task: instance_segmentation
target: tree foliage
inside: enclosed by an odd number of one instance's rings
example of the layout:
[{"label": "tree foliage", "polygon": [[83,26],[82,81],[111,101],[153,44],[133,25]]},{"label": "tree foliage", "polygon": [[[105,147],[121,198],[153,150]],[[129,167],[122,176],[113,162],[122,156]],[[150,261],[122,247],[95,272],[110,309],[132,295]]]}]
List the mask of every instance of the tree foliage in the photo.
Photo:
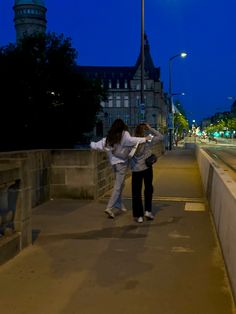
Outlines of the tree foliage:
[{"label": "tree foliage", "polygon": [[70,39],[63,36],[52,33],[45,34],[40,34],[24,38],[17,46],[10,44],[8,46],[0,48],[0,57],[1,101],[1,105],[0,109],[1,119],[0,129],[2,136],[0,141],[1,149],[50,148],[72,147],[74,143],[80,139],[83,133],[91,130],[95,124],[96,114],[99,110],[101,100],[105,98],[105,92],[101,87],[99,82],[88,80],[79,73],[76,61],[77,54],[76,50],[72,47]]},{"label": "tree foliage", "polygon": [[181,136],[184,132],[186,133],[189,129],[189,125],[187,120],[185,116],[184,116],[180,113],[175,113],[174,116],[174,124],[176,133]]},{"label": "tree foliage", "polygon": [[234,133],[232,133],[236,131],[236,118],[234,117],[230,118],[221,119],[215,123],[210,125],[205,128],[205,132],[209,134],[213,134],[216,132],[222,132],[227,131],[231,133],[231,134],[235,134]]},{"label": "tree foliage", "polygon": [[182,136],[184,132],[186,133],[189,129],[189,124],[185,114],[185,111],[182,105],[179,101],[176,101],[175,104],[175,108],[179,111],[174,113],[174,123],[175,133],[180,137]]}]

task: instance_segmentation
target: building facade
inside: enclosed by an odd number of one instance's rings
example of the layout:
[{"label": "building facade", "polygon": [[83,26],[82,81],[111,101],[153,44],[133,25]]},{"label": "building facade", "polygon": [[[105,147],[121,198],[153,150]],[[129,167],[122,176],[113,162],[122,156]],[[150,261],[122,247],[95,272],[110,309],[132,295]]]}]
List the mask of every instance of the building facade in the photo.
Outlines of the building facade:
[{"label": "building facade", "polygon": [[[112,66],[78,66],[79,72],[91,79],[95,79],[99,80],[101,85],[107,90],[107,100],[101,103],[101,110],[97,116],[97,121],[94,133],[99,137],[106,135],[108,130],[115,119],[120,118],[124,120],[132,131],[136,125],[142,121],[148,122],[152,127],[157,128],[161,127],[165,128],[167,123],[168,109],[168,98],[163,89],[163,84],[160,79],[160,68],[155,66],[151,56],[149,42],[145,34],[144,51],[144,103],[141,105],[141,50],[135,65],[131,66],[118,67]],[[37,33],[45,33],[47,24],[46,17],[46,8],[44,0],[15,0],[14,9],[15,14],[14,19],[16,34],[16,41],[19,42],[24,36],[28,36]]]},{"label": "building facade", "polygon": [[95,132],[96,136],[101,136],[105,135],[113,122],[117,117],[123,119],[128,125],[131,130],[139,123],[142,121],[147,121],[153,128],[166,127],[166,124],[168,112],[168,98],[163,89],[163,84],[160,79],[160,68],[155,68],[150,52],[150,47],[146,36],[144,47],[144,104],[141,104],[141,51],[135,65],[130,67],[124,67],[120,66],[116,67],[112,66],[79,66],[79,71],[88,78],[99,80],[101,85],[107,90],[107,100],[101,103],[102,110],[97,117],[97,126]]},{"label": "building facade", "polygon": [[46,12],[47,10],[45,6],[44,0],[15,0],[14,7],[13,6],[14,12],[14,21],[16,33],[16,41],[19,42],[21,38],[37,33],[45,33],[47,24],[46,17]]}]

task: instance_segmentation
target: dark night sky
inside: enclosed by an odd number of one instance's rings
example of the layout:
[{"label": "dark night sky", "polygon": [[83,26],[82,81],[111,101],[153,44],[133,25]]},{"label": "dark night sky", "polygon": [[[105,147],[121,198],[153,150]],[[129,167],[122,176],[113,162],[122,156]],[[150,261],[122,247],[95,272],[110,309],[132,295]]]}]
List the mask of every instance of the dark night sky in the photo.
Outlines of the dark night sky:
[{"label": "dark night sky", "polygon": [[[145,0],[145,30],[148,36],[153,60],[156,66],[161,68],[161,79],[164,83],[164,90],[168,91],[168,59],[182,51],[186,51],[188,55],[186,59],[174,58],[172,65],[173,93],[185,92],[186,96],[178,97],[185,109],[190,120],[194,119],[198,121],[219,111],[229,110],[232,103],[227,97],[236,95],[236,57],[235,22],[236,0]],[[59,33],[64,33],[67,37],[71,37],[73,46],[78,52],[78,64],[83,65],[133,66],[136,62],[140,49],[141,0],[46,0],[47,12],[47,30]],[[13,21],[13,0],[1,0],[0,7],[0,46],[6,45],[10,42],[15,42],[15,33]]]}]

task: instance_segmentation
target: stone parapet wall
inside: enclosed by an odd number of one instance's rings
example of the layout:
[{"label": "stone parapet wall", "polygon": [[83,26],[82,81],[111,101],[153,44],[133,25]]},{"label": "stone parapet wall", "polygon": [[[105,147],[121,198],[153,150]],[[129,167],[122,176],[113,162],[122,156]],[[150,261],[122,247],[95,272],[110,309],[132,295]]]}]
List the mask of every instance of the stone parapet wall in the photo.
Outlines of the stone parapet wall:
[{"label": "stone parapet wall", "polygon": [[[31,220],[32,216],[31,211],[32,207],[31,200],[31,193],[28,159],[20,158],[7,158],[5,155],[5,158],[0,158],[0,205],[1,221],[0,228],[1,226],[0,248],[4,248],[4,257],[12,256],[22,248],[26,247],[32,243],[32,231]],[[11,248],[9,251],[5,248]]]},{"label": "stone parapet wall", "polygon": [[8,152],[0,153],[0,159],[6,159],[19,162],[22,160],[27,160],[27,164],[23,170],[22,168],[22,174],[24,177],[23,183],[24,181],[25,183],[27,178],[27,184],[30,188],[32,207],[34,207],[48,200],[50,195],[50,182],[51,160],[51,150],[33,150],[31,151],[26,151]]},{"label": "stone parapet wall", "polygon": [[50,194],[51,198],[69,198],[90,199],[94,199],[102,195],[106,191],[112,187],[113,177],[112,169],[108,162],[106,154],[101,152],[93,151],[89,149],[82,149],[78,150],[72,149],[74,150],[53,150],[52,153],[51,176],[51,185]]},{"label": "stone parapet wall", "polygon": [[[34,207],[52,198],[67,198],[90,199],[95,199],[101,196],[113,187],[114,175],[108,160],[106,153],[95,151],[88,149],[61,149],[59,150],[36,150],[28,151],[6,152],[0,153],[0,160],[7,160],[16,162],[21,165],[22,184],[26,184],[28,190],[31,196],[31,205]],[[152,151],[159,157],[164,151],[163,143],[159,143],[153,147]]]}]

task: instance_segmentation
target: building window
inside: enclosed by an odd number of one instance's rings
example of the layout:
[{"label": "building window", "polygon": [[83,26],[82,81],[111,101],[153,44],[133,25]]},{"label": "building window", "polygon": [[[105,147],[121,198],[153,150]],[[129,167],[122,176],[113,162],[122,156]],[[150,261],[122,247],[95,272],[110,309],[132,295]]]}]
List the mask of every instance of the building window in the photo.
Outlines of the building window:
[{"label": "building window", "polygon": [[120,96],[116,96],[116,107],[121,107],[121,97]]},{"label": "building window", "polygon": [[120,85],[119,80],[117,80],[116,87],[118,90],[120,87]]},{"label": "building window", "polygon": [[127,79],[126,81],[125,79],[124,86],[126,90],[128,87]]},{"label": "building window", "polygon": [[136,90],[140,90],[140,84],[137,84],[136,86]]},{"label": "building window", "polygon": [[128,114],[126,114],[126,116],[125,114],[123,118],[125,123],[128,124],[131,122],[129,121],[130,119]]},{"label": "building window", "polygon": [[112,88],[112,84],[110,79],[109,81],[108,86],[110,88]]},{"label": "building window", "polygon": [[129,107],[129,96],[124,96],[124,107]]},{"label": "building window", "polygon": [[139,107],[140,105],[140,96],[136,96],[136,106]]},{"label": "building window", "polygon": [[111,107],[113,106],[113,98],[114,97],[110,96],[108,98],[108,106]]}]

